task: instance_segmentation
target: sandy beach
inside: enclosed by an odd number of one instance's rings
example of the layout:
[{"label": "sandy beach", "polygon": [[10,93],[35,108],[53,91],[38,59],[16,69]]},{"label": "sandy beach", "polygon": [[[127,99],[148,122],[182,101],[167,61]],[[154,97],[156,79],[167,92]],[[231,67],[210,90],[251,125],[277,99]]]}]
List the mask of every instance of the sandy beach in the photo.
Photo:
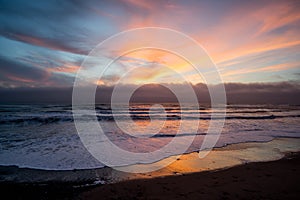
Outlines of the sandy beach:
[{"label": "sandy beach", "polygon": [[[300,195],[300,188],[298,183],[300,176],[299,168],[300,166],[299,139],[293,138],[278,138],[267,143],[248,143],[234,144],[221,148],[214,149],[208,156],[203,159],[199,159],[197,152],[183,155],[176,161],[170,165],[162,169],[150,173],[138,174],[133,174],[121,172],[107,167],[101,169],[57,171],[32,169],[26,168],[19,168],[15,166],[0,166],[0,189],[1,193],[9,196],[13,199],[130,199],[298,199]],[[163,164],[168,159],[166,159],[153,164]],[[135,165],[131,167],[145,167],[145,165]]]},{"label": "sandy beach", "polygon": [[77,183],[56,182],[52,182],[45,184],[2,182],[0,185],[1,194],[12,199],[299,199],[300,193],[299,179],[300,177],[300,153],[292,153],[282,159],[275,161],[254,163],[250,163],[221,170],[201,172],[182,175],[164,177],[149,179],[141,179],[125,181],[118,183],[86,187],[73,187]]},{"label": "sandy beach", "polygon": [[300,154],[292,154],[282,159],[277,161],[257,163],[251,163],[222,170],[195,173],[184,175],[142,180],[138,180],[128,181],[110,185],[101,186],[80,194],[79,199],[299,199],[300,195],[300,187],[299,183],[300,173],[299,169],[300,165]]}]

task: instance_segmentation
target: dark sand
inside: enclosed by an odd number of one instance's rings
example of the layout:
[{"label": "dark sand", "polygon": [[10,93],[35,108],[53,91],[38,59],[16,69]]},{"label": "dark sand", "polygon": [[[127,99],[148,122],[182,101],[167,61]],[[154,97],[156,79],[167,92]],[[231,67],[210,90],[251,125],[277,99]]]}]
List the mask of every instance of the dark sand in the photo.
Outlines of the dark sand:
[{"label": "dark sand", "polygon": [[267,162],[263,163],[252,163],[212,172],[212,171],[189,174],[185,175],[151,179],[145,180],[138,180],[123,182],[111,185],[106,185],[92,189],[93,190],[81,194],[80,199],[300,199],[300,153],[292,154],[278,161]]},{"label": "dark sand", "polygon": [[124,181],[119,183],[102,185],[91,187],[81,187],[83,188],[74,187],[75,183],[64,183],[52,182],[45,184],[32,184],[8,182],[4,182],[0,183],[0,190],[2,197],[6,196],[10,199],[300,199],[300,186],[299,182],[300,174],[300,153],[292,154],[280,160],[276,161],[256,163],[250,163],[243,165],[217,171],[209,171],[190,174],[149,179],[144,179]]}]

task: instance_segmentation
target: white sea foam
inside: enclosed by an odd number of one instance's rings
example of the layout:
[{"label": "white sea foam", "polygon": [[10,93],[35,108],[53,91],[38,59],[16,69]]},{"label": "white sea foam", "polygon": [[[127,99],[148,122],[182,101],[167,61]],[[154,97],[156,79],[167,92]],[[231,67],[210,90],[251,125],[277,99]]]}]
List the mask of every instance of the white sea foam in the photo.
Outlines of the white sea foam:
[{"label": "white sea foam", "polygon": [[[27,105],[17,106],[1,105],[0,110],[0,165],[16,165],[20,167],[24,167],[57,170],[87,169],[104,167],[104,165],[91,156],[82,144],[77,133],[74,125],[70,106],[64,105]],[[262,142],[269,141],[277,137],[300,137],[300,108],[288,106],[229,106],[225,126],[216,147],[221,147],[228,144],[248,142]],[[165,125],[157,135],[146,134],[142,137],[133,137],[122,132],[115,124],[108,105],[98,105],[96,109],[99,122],[109,139],[118,146],[128,151],[135,152],[149,152],[157,150],[172,140],[176,135],[180,121],[180,113],[186,116],[181,123],[192,124],[192,120],[199,120],[195,117],[200,111],[200,125],[198,133],[190,133],[188,129],[178,136],[183,140],[179,145],[183,145],[187,137],[195,137],[194,141],[188,150],[188,152],[198,151],[202,143],[209,121],[211,110],[207,107],[203,107],[199,110],[195,110],[193,106],[189,105],[179,110],[177,105],[167,105],[166,108],[168,118]],[[148,123],[148,111],[149,105],[135,105],[130,108],[131,116],[136,122],[141,127]],[[163,118],[158,111],[152,110],[153,117],[152,120],[160,120]],[[124,112],[121,108],[117,116],[122,120]],[[173,151],[169,151],[169,155],[174,155]],[[86,120],[85,116],[82,116],[82,120]],[[99,145],[106,140],[99,141]]]}]

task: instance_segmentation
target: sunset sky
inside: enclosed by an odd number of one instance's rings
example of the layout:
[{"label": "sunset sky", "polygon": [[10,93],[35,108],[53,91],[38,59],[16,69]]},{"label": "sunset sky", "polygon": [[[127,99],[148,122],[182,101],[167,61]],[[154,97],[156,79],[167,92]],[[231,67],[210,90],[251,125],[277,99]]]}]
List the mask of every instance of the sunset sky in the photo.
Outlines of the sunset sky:
[{"label": "sunset sky", "polygon": [[[181,32],[193,38],[204,47],[217,66],[223,81],[228,82],[244,83],[298,81],[300,76],[300,1],[209,1],[181,1],[177,0],[161,1],[132,0],[106,1],[81,1],[77,0],[59,1],[46,1],[0,0],[0,87],[4,88],[33,87],[68,87],[72,86],[76,73],[86,55],[99,43],[109,37],[122,31],[134,28],[150,27],[160,27],[173,29]],[[120,60],[121,64],[111,69],[110,73],[101,80],[101,84],[111,84],[121,75],[123,66],[136,65],[151,66],[151,71],[147,71],[148,75],[146,77],[142,67],[138,73],[132,74],[129,78],[130,83],[172,82],[172,77],[167,77],[159,66],[167,63],[188,76],[193,84],[201,81],[194,77],[193,73],[173,55],[168,55],[164,52],[152,51],[148,50],[127,55]],[[157,64],[153,68],[153,63]]]}]

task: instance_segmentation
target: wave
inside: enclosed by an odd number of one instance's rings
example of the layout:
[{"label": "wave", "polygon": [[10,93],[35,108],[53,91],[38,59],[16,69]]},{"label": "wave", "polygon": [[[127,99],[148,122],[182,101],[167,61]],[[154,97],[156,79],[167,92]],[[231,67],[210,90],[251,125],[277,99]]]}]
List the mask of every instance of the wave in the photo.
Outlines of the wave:
[{"label": "wave", "polygon": [[[97,115],[97,120],[100,121],[126,120],[131,119],[135,121],[142,120],[152,120],[150,119],[157,120],[220,120],[224,118],[218,116],[211,118],[211,116],[199,116],[201,117],[185,116],[181,117],[180,115],[167,115],[166,117],[162,115],[151,115],[151,119],[149,115],[133,115],[129,116],[119,115],[114,116],[112,115]],[[52,123],[69,122],[73,122],[74,120],[72,115],[66,115],[62,116],[40,116],[12,117],[4,117],[0,118],[0,124],[8,124],[12,123],[17,124],[28,124],[32,123],[47,124]],[[264,116],[226,116],[225,119],[228,120],[266,120],[284,118],[300,118],[300,115],[268,115]],[[93,116],[91,115],[82,115],[77,119],[84,121],[92,120]]]},{"label": "wave", "polygon": [[52,123],[62,122],[73,121],[73,118],[71,117],[63,117],[57,116],[55,117],[30,117],[22,118],[0,119],[0,123],[3,124],[7,124],[14,123],[18,124],[22,123],[26,124],[33,123],[47,124]]},{"label": "wave", "polygon": [[267,116],[226,116],[226,119],[246,119],[251,120],[251,119],[255,120],[262,119],[269,119],[284,118],[299,118],[300,116],[300,115],[280,115],[282,116],[276,115],[271,115]]},{"label": "wave", "polygon": [[193,136],[202,135],[206,135],[206,133],[198,133],[194,134],[190,133],[187,133],[183,134],[156,134],[150,137],[153,138],[160,138],[175,137],[180,137]]}]

